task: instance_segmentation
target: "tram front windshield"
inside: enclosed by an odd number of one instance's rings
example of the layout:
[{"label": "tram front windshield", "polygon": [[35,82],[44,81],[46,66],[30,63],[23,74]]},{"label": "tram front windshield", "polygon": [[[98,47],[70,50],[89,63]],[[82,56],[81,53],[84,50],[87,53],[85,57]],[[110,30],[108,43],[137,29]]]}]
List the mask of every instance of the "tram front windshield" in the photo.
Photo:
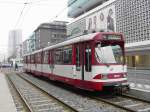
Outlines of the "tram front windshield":
[{"label": "tram front windshield", "polygon": [[108,63],[112,64],[110,63],[115,64],[123,64],[124,57],[123,55],[123,51],[120,45],[116,44],[108,44],[98,43],[95,48],[95,56],[98,63],[106,63],[110,64]]}]

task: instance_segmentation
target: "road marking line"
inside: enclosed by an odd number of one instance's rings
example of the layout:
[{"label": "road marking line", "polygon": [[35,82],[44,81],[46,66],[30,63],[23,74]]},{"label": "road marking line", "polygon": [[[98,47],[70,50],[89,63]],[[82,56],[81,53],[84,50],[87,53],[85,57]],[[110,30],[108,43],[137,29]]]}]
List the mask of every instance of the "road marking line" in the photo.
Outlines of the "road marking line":
[{"label": "road marking line", "polygon": [[145,88],[150,89],[150,85],[144,85]]},{"label": "road marking line", "polygon": [[148,93],[150,93],[150,90],[146,90],[138,88],[131,87],[133,88],[130,89],[141,91]]},{"label": "road marking line", "polygon": [[137,87],[142,88],[144,86],[141,84],[137,84]]},{"label": "road marking line", "polygon": [[132,87],[135,87],[135,84],[134,83],[130,83],[131,88]]}]

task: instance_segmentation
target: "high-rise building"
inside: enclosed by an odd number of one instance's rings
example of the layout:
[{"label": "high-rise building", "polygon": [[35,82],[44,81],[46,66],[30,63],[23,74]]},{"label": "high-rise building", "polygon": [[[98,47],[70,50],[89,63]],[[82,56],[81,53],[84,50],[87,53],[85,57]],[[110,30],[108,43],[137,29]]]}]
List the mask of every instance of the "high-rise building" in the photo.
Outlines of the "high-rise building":
[{"label": "high-rise building", "polygon": [[22,30],[18,29],[14,30],[12,30],[9,32],[8,47],[8,58],[15,58],[19,57],[20,59],[21,54],[21,50],[20,52],[21,48],[22,36]]},{"label": "high-rise building", "polygon": [[[106,2],[105,2],[98,6],[88,11],[84,11],[84,13],[78,17],[71,23],[67,26],[67,35],[80,35],[84,33],[82,32],[89,31],[87,32],[98,31],[105,31],[120,32],[124,34],[125,35],[126,45],[126,52],[127,58],[126,56],[126,61],[129,67],[140,67],[149,68],[150,66],[150,0],[110,0]],[[73,4],[75,3],[73,1],[76,1],[75,5],[78,2],[80,4],[79,0],[72,0],[72,5]],[[72,15],[76,13],[76,11],[72,10]],[[82,11],[86,9],[82,8]],[[89,1],[94,1],[92,0],[86,0]],[[84,7],[84,3],[83,5],[82,7]]]}]

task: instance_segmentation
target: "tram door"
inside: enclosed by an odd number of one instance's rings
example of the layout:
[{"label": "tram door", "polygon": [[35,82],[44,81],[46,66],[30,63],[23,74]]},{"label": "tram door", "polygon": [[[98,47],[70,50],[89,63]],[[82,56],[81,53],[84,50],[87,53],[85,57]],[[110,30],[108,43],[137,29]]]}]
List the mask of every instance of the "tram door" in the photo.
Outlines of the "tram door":
[{"label": "tram door", "polygon": [[76,71],[74,75],[75,75],[76,78],[82,80],[86,80],[90,79],[91,71],[92,71],[91,68],[92,70],[91,64],[92,60],[91,47],[90,43],[84,43],[80,44],[77,44],[75,47],[76,51],[75,49],[76,53],[74,54],[76,54],[75,59],[76,60],[75,63],[76,64],[75,71]]},{"label": "tram door", "polygon": [[82,80],[84,80],[84,44],[76,44],[75,49],[76,53],[75,54],[75,61],[76,59],[75,64],[75,69],[74,78]]},{"label": "tram door", "polygon": [[49,66],[51,75],[52,73],[53,75],[54,65],[54,51],[50,51],[49,56],[50,60],[49,58],[49,64],[50,62]]},{"label": "tram door", "polygon": [[84,48],[84,79],[87,80],[91,80],[92,70],[92,51],[91,44],[89,43],[85,43]]}]

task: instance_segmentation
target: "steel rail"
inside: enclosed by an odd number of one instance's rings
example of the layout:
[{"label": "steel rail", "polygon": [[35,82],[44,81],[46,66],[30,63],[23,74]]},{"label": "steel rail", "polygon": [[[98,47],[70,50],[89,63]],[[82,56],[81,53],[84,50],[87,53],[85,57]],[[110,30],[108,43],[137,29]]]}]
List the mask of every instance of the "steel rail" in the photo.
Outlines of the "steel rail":
[{"label": "steel rail", "polygon": [[21,76],[17,73],[17,77],[18,76],[24,80],[29,83],[36,88],[40,90],[46,94],[54,99],[59,102],[66,107],[74,112],[80,112],[78,110],[72,107],[66,103],[60,100],[46,91],[36,85],[30,81]]},{"label": "steel rail", "polygon": [[133,99],[136,100],[147,103],[150,103],[150,101],[142,99],[143,98],[138,98],[134,96],[126,94],[124,94],[120,95],[120,96]]},{"label": "steel rail", "polygon": [[6,77],[8,80],[12,85],[16,91],[18,95],[20,98],[21,99],[22,99],[23,104],[24,102],[23,106],[25,106],[29,112],[34,112],[32,108],[31,109],[30,104],[27,103],[27,101],[21,93],[19,89],[18,89],[10,78],[8,74],[7,73]]},{"label": "steel rail", "polygon": [[[85,93],[81,94],[83,93],[73,92],[71,89],[71,92],[85,96],[90,97],[88,98],[94,99],[98,101],[100,101],[113,106],[117,108],[119,108],[123,110],[125,110],[131,112],[136,112],[138,111],[131,108],[123,106],[120,105],[112,101],[109,101],[109,99],[107,99],[99,97],[93,96]],[[147,103],[150,103],[149,101],[146,101],[143,99],[138,98],[123,94],[124,95],[117,95],[125,98],[126,97],[132,100],[135,100]],[[17,75],[21,77],[23,76]],[[27,80],[26,78],[25,80]]]},{"label": "steel rail", "polygon": [[[124,110],[132,112],[136,112],[138,111],[131,108],[123,106],[120,105],[112,101],[109,101],[109,99],[101,98],[100,97],[88,96],[90,97],[97,100],[104,102],[117,107]],[[119,96],[124,98],[128,98],[132,100],[138,101],[146,103],[150,103],[149,101],[142,99],[134,97],[129,95],[123,94],[124,95],[119,95]]]},{"label": "steel rail", "polygon": [[138,112],[134,110],[123,106],[121,106],[115,103],[110,101],[103,98],[96,97],[90,96],[88,96],[96,100],[101,101],[105,103],[109,104],[118,108],[131,112]]},{"label": "steel rail", "polygon": [[[121,109],[124,110],[132,112],[137,112],[133,110],[122,106],[116,104],[105,99],[99,97],[95,97],[91,95],[84,93],[80,93],[72,91],[70,91],[76,94],[81,94],[79,95],[90,97],[88,98],[94,99],[98,101],[100,101],[113,106]],[[27,81],[28,81],[27,79],[23,77],[21,75],[20,76],[18,72],[17,75]],[[31,83],[33,82],[31,82],[29,81]]]}]

